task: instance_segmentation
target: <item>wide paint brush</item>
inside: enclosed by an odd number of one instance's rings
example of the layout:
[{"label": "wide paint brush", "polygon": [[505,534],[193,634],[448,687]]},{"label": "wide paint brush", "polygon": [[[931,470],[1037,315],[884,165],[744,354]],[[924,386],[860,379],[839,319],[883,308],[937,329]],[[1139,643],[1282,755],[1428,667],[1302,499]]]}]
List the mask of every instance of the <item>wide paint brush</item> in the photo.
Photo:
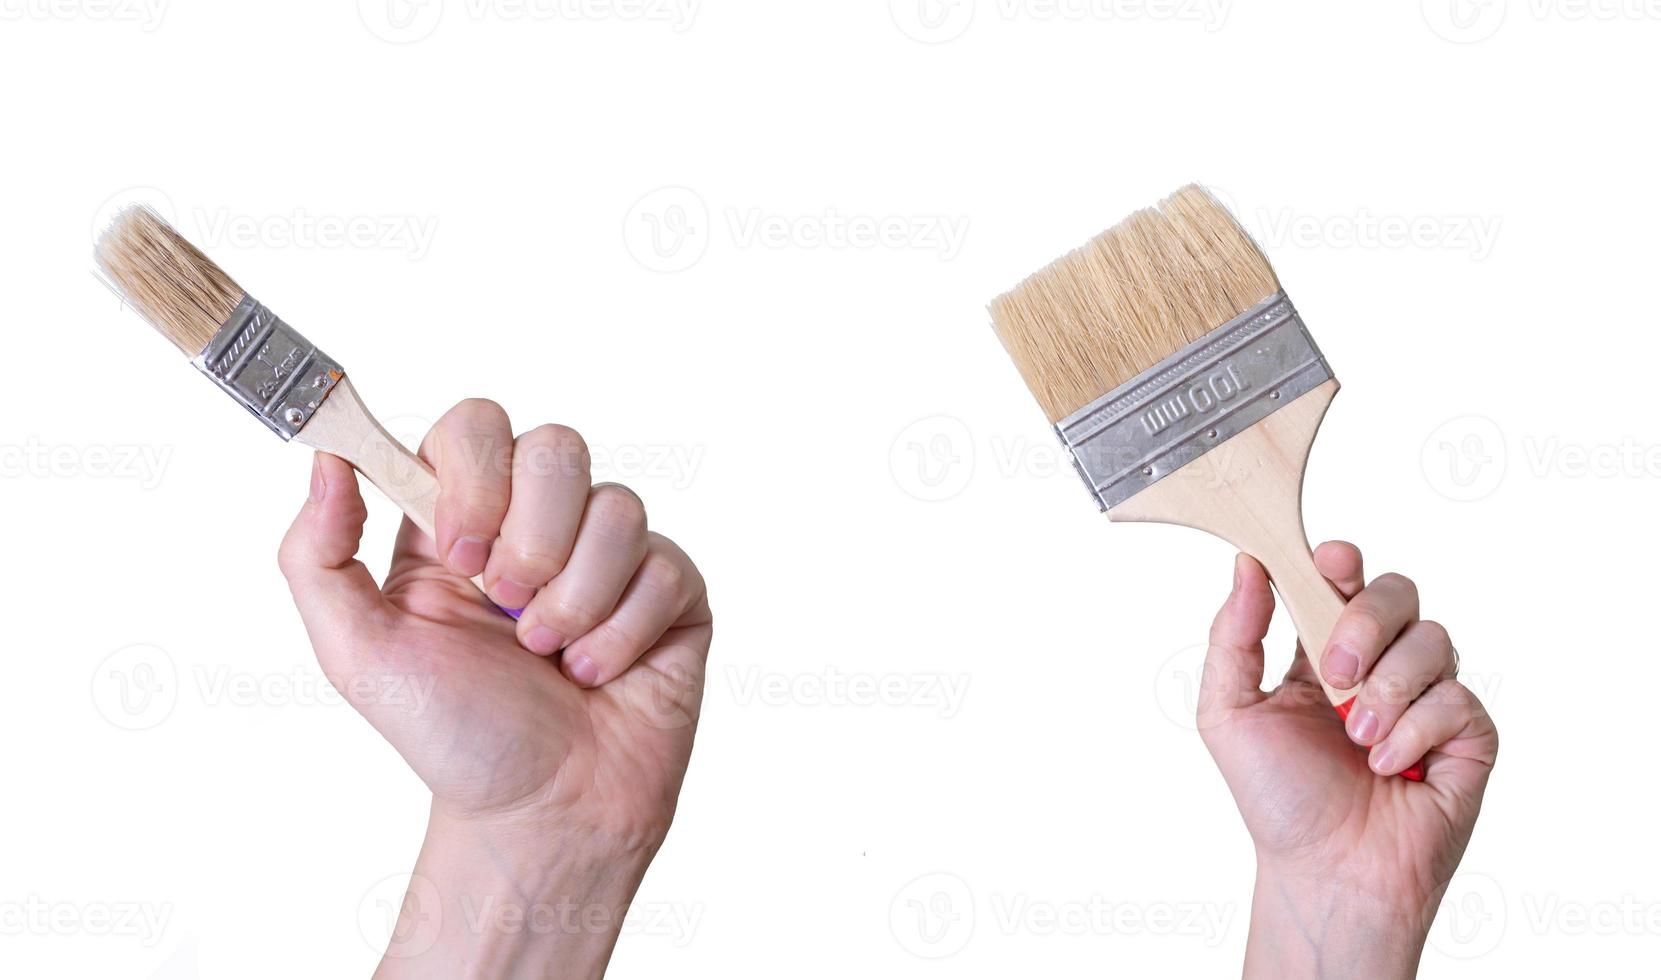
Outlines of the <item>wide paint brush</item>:
[{"label": "wide paint brush", "polygon": [[[1058,434],[1097,503],[1114,520],[1183,524],[1213,533],[1259,561],[1267,570],[1311,659],[1320,657],[1346,602],[1316,568],[1302,525],[1301,492],[1305,464],[1318,426],[1339,384],[1260,250],[1224,207],[1202,188],[1191,184],[1153,208],[1144,209],[1031,276],[990,304],[994,329]],[[1346,717],[1358,689],[1337,690],[1315,673],[1338,715]],[[1423,760],[1401,773],[1407,779],[1423,780]]]}]

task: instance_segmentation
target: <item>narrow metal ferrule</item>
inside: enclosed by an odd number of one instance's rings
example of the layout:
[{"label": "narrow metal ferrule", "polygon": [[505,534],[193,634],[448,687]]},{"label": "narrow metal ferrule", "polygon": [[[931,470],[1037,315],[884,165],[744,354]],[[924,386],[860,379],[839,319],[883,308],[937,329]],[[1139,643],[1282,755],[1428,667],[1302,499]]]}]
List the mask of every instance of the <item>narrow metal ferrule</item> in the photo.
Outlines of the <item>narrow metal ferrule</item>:
[{"label": "narrow metal ferrule", "polygon": [[298,433],[344,374],[341,366],[260,303],[245,294],[205,349],[190,362],[287,442]]},{"label": "narrow metal ferrule", "polygon": [[1289,299],[1278,292],[1056,424],[1055,429],[1101,509],[1109,509],[1184,466],[1334,376]]}]

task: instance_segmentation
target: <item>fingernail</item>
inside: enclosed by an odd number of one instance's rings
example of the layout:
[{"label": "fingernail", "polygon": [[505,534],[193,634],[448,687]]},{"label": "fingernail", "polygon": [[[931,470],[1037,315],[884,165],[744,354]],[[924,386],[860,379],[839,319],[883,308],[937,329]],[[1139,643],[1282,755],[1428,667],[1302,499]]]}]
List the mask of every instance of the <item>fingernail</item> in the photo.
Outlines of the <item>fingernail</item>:
[{"label": "fingernail", "polygon": [[544,626],[539,625],[532,628],[526,637],[525,644],[528,649],[535,653],[543,655],[550,655],[558,651],[564,644],[564,639],[556,632]]},{"label": "fingernail", "polygon": [[323,475],[320,456],[314,454],[314,458],[310,481],[309,498],[312,502],[321,502],[324,498],[326,490],[326,485]]},{"label": "fingernail", "polygon": [[1391,772],[1393,765],[1393,752],[1388,748],[1380,747],[1372,753],[1371,765],[1374,770],[1382,774]]},{"label": "fingernail", "polygon": [[1379,718],[1371,709],[1364,709],[1351,717],[1350,728],[1353,739],[1359,742],[1365,743],[1370,741],[1377,735],[1379,727]]},{"label": "fingernail", "polygon": [[526,606],[535,595],[535,589],[507,578],[500,578],[491,587],[492,596],[499,606],[521,609]]},{"label": "fingernail", "polygon": [[590,687],[595,683],[598,677],[598,668],[590,659],[585,656],[566,657],[564,664],[566,672],[572,681],[583,687]]},{"label": "fingernail", "polygon": [[483,569],[489,557],[489,542],[479,536],[465,536],[458,539],[451,548],[448,557],[448,563],[452,571],[469,577],[479,574]]},{"label": "fingernail", "polygon": [[1329,680],[1338,687],[1343,688],[1351,686],[1360,670],[1359,656],[1344,646],[1334,646],[1328,652],[1324,661],[1325,670]]},{"label": "fingernail", "polygon": [[1233,578],[1233,591],[1237,592],[1241,589],[1242,579],[1241,565],[1243,556],[1237,555],[1234,565]]}]

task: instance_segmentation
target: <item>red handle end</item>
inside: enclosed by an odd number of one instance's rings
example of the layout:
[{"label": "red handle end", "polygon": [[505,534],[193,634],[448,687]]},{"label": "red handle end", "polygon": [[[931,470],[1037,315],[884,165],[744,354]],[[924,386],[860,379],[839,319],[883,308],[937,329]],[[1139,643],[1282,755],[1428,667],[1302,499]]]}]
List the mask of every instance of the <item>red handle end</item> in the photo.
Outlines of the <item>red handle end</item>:
[{"label": "red handle end", "polygon": [[[1421,783],[1425,778],[1425,761],[1422,759],[1400,772],[1399,776],[1408,780]],[[1346,721],[1355,700],[1354,696],[1342,703],[1335,706],[1335,710],[1341,719]]]}]

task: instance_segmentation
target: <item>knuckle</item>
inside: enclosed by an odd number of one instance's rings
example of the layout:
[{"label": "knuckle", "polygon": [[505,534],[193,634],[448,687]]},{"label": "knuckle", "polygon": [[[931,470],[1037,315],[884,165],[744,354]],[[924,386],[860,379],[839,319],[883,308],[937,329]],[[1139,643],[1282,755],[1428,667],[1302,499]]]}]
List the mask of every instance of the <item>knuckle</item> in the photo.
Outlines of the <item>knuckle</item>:
[{"label": "knuckle", "polygon": [[591,459],[588,447],[580,433],[567,426],[547,422],[518,438],[515,451],[515,461],[522,471],[533,476],[562,475],[581,475],[589,472]]},{"label": "knuckle", "polygon": [[1384,614],[1371,601],[1357,597],[1343,613],[1343,635],[1352,642],[1362,645],[1376,645],[1385,638],[1386,624]]},{"label": "knuckle", "polygon": [[639,572],[639,586],[660,599],[675,599],[680,597],[687,585],[688,576],[684,568],[678,563],[666,557],[653,555],[643,563]]},{"label": "knuckle", "polygon": [[585,633],[604,618],[606,610],[601,610],[592,600],[576,597],[562,597],[553,602],[548,614],[556,623],[564,628],[566,636],[573,639],[578,635]]},{"label": "knuckle", "polygon": [[617,484],[606,484],[595,488],[589,506],[594,523],[602,532],[622,537],[634,536],[644,532],[646,525],[646,516],[644,504],[633,492]]},{"label": "knuckle", "polygon": [[1422,620],[1417,626],[1427,643],[1436,648],[1451,647],[1451,637],[1447,629],[1439,622],[1432,620]]},{"label": "knuckle", "polygon": [[509,544],[506,557],[515,565],[542,570],[551,576],[564,566],[569,556],[569,542],[544,535],[527,535],[517,537]]},{"label": "knuckle", "polygon": [[1416,601],[1418,594],[1416,583],[1405,576],[1394,572],[1387,572],[1375,579],[1372,585],[1382,587],[1394,595],[1399,596],[1409,601]]},{"label": "knuckle", "polygon": [[498,403],[491,399],[479,397],[470,397],[459,401],[444,418],[464,419],[470,421],[506,421],[508,417],[504,408]]}]

